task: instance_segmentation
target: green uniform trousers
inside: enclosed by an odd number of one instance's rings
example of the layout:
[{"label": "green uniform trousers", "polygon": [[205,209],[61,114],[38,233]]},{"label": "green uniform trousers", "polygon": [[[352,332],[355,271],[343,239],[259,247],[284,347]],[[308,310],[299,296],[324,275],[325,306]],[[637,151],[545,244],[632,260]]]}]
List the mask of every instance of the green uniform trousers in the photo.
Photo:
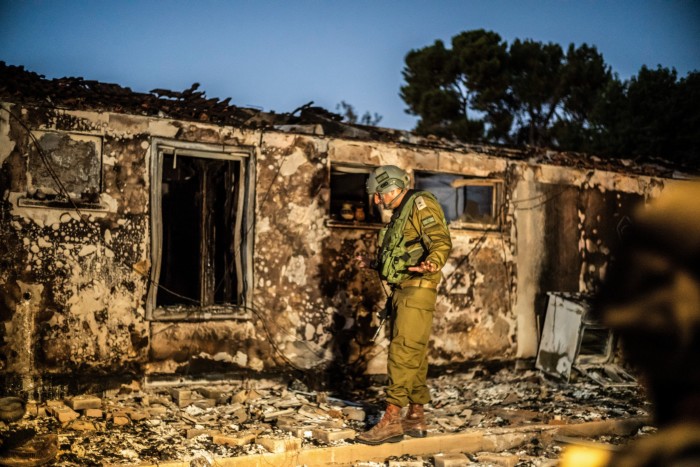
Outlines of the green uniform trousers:
[{"label": "green uniform trousers", "polygon": [[437,293],[434,289],[414,287],[407,287],[402,289],[395,289],[392,295],[392,321],[391,340],[388,357],[388,368],[389,384],[386,390],[387,402],[402,407],[406,406],[409,402],[419,404],[426,404],[430,402],[430,394],[426,383],[428,367],[427,351],[429,338],[431,331],[433,315],[435,308]]}]

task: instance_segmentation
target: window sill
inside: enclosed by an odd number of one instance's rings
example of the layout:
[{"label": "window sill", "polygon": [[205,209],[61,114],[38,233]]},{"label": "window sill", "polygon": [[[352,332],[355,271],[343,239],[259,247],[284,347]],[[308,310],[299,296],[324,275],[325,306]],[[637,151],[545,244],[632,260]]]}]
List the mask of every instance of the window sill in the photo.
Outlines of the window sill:
[{"label": "window sill", "polygon": [[17,198],[18,207],[42,208],[55,209],[73,209],[77,208],[83,211],[108,211],[108,207],[103,205],[100,203],[88,202],[80,200],[67,201],[65,200],[40,200],[24,197]]},{"label": "window sill", "polygon": [[230,319],[246,320],[250,320],[252,316],[250,311],[234,305],[217,305],[204,307],[176,306],[158,307],[153,310],[151,321],[210,321]]},{"label": "window sill", "polygon": [[339,228],[359,230],[379,230],[385,225],[380,223],[372,223],[349,221],[342,221],[330,219],[326,219],[324,223],[325,226],[331,228]]}]

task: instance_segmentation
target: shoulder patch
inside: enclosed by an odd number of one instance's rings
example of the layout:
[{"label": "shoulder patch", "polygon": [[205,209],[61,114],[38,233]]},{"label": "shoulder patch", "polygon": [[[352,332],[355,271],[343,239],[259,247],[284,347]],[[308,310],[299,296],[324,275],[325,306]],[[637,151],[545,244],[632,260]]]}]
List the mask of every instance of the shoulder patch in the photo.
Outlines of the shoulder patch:
[{"label": "shoulder patch", "polygon": [[429,226],[435,223],[436,223],[436,221],[433,216],[428,216],[421,221],[424,226]]},{"label": "shoulder patch", "polygon": [[422,196],[419,196],[415,198],[415,205],[417,206],[418,210],[422,210],[423,209],[427,206],[425,201]]}]

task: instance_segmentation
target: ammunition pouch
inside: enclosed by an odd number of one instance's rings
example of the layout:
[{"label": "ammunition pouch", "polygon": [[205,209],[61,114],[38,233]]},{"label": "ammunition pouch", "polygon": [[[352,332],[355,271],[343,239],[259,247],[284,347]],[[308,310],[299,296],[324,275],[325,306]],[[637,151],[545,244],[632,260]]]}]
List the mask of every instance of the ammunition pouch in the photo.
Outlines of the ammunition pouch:
[{"label": "ammunition pouch", "polygon": [[391,284],[397,284],[413,276],[412,272],[408,271],[409,267],[418,265],[428,254],[419,237],[408,242],[403,237],[404,228],[408,217],[412,210],[414,198],[419,194],[414,192],[403,207],[398,217],[392,220],[390,224],[379,232],[378,244],[381,246],[378,259],[380,277]]}]

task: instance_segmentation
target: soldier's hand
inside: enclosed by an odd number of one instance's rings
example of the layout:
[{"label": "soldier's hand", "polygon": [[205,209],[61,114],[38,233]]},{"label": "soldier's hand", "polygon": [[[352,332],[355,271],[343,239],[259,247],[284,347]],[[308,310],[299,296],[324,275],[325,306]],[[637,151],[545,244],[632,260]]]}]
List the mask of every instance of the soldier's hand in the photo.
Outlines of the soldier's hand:
[{"label": "soldier's hand", "polygon": [[421,273],[431,273],[435,272],[439,269],[436,264],[429,261],[422,261],[419,265],[410,267],[408,269],[409,271]]}]

